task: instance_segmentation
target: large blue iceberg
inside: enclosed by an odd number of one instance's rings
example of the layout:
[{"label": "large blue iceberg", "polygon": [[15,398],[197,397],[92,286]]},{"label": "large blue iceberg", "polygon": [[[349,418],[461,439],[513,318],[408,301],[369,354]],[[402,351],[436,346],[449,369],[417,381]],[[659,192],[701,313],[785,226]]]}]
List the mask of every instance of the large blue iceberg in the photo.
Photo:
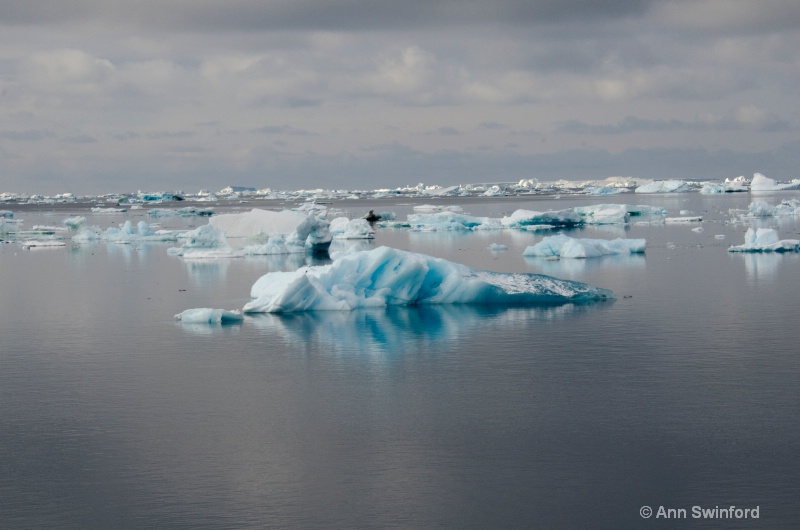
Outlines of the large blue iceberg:
[{"label": "large blue iceberg", "polygon": [[478,304],[543,306],[609,300],[614,299],[613,292],[578,282],[563,280],[544,275],[521,273],[500,273],[475,270],[463,265],[425,255],[384,247],[358,252],[344,256],[330,265],[305,267],[293,272],[275,272],[266,274],[256,281],[251,290],[252,301],[243,307],[244,313],[272,313],[317,310],[351,310],[364,307],[382,307],[396,305],[439,304]]}]

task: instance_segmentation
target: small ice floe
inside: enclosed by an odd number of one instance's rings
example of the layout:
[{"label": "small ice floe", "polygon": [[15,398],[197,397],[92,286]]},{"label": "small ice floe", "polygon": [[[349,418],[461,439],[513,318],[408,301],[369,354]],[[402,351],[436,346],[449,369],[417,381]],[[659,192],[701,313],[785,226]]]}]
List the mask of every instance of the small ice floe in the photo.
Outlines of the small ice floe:
[{"label": "small ice floe", "polygon": [[703,227],[695,227],[697,228],[692,228],[691,230],[696,233],[701,233],[704,231]]},{"label": "small ice floe", "polygon": [[58,248],[65,247],[66,243],[62,240],[56,239],[45,239],[41,240],[25,240],[20,242],[20,245],[24,248]]},{"label": "small ice floe", "polygon": [[800,251],[800,240],[794,239],[779,240],[778,232],[774,229],[768,228],[759,228],[757,229],[749,228],[745,235],[745,244],[737,246],[732,246],[727,250],[730,252],[796,252]]},{"label": "small ice floe", "polygon": [[714,236],[716,240],[724,240],[726,236],[723,234],[718,234]]},{"label": "small ice floe", "polygon": [[374,231],[367,219],[360,218],[352,219],[345,217],[338,217],[330,221],[329,231],[334,239],[372,239],[376,236]]},{"label": "small ice floe", "polygon": [[416,205],[412,207],[415,212],[426,213],[430,213],[442,211],[447,211],[455,213],[463,213],[463,208],[457,205],[445,206],[429,204],[425,204],[421,205]]},{"label": "small ice floe", "polygon": [[262,242],[274,236],[282,236],[287,242],[314,253],[327,252],[332,240],[332,236],[329,229],[329,223],[324,213],[318,215],[312,210],[307,213],[289,210],[277,212],[258,209],[253,209],[249,212],[237,214],[229,214],[215,215],[209,219],[209,224],[229,238],[247,238]]},{"label": "small ice floe", "polygon": [[646,193],[679,193],[692,191],[690,185],[686,182],[682,180],[671,179],[671,180],[656,181],[640,186],[635,189],[635,193],[645,194]]},{"label": "small ice floe", "polygon": [[703,216],[697,215],[693,216],[669,217],[665,217],[664,221],[668,223],[678,223],[699,222],[703,222]]},{"label": "small ice floe", "polygon": [[228,310],[208,308],[196,308],[194,309],[189,309],[175,315],[175,320],[185,323],[209,324],[213,324],[217,323],[221,324],[241,322],[244,319],[240,310]]},{"label": "small ice floe", "polygon": [[554,257],[567,258],[587,258],[614,255],[641,254],[645,252],[646,244],[646,239],[628,239],[620,238],[612,240],[571,238],[562,234],[552,236],[548,236],[538,243],[529,247],[523,252],[523,256],[550,258]]},{"label": "small ice floe", "polygon": [[767,177],[760,173],[755,173],[750,185],[751,192],[771,191],[795,190],[800,189],[800,180],[796,179],[788,183],[779,183],[775,180]]},{"label": "small ice floe", "polygon": [[123,213],[127,211],[127,208],[102,207],[92,207],[91,212],[95,214],[110,214]]},{"label": "small ice floe", "polygon": [[488,247],[488,249],[492,252],[501,252],[506,251],[508,250],[508,246],[504,244],[495,243],[491,243]]}]

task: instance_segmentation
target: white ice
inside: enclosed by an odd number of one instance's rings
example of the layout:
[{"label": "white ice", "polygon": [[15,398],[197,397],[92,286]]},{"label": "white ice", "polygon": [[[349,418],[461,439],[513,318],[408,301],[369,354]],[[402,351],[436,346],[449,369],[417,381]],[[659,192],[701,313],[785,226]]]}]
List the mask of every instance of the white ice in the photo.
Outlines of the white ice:
[{"label": "white ice", "polygon": [[486,230],[497,229],[503,228],[499,219],[488,217],[479,217],[447,211],[433,213],[425,213],[409,214],[407,217],[407,223],[411,230],[420,231]]},{"label": "white ice", "polygon": [[773,206],[764,201],[753,201],[749,206],[747,216],[752,217],[770,217],[793,216],[800,215],[800,200],[796,199],[788,199],[775,206]]},{"label": "white ice", "polygon": [[209,224],[231,238],[247,238],[264,240],[277,235],[282,236],[287,245],[294,245],[312,252],[325,251],[330,245],[332,238],[329,228],[329,222],[324,218],[324,214],[317,216],[314,212],[306,213],[288,210],[277,212],[258,209],[253,209],[247,213],[215,215],[209,219]]},{"label": "white ice", "polygon": [[779,183],[773,179],[767,177],[760,173],[755,173],[750,185],[751,192],[768,191],[795,190],[800,189],[800,180],[796,179],[789,183]]},{"label": "white ice", "polygon": [[540,226],[544,225],[559,226],[597,225],[614,224],[627,224],[633,217],[657,220],[663,220],[666,212],[662,208],[640,205],[612,204],[599,204],[565,209],[556,211],[547,211],[543,212],[520,209],[501,219],[502,225],[506,227],[526,230],[533,226]]},{"label": "white ice", "polygon": [[184,323],[207,323],[211,324],[216,323],[228,323],[241,322],[243,318],[241,311],[237,310],[229,311],[229,310],[206,308],[189,309],[175,315],[175,319]]},{"label": "white ice", "polygon": [[523,252],[523,256],[534,257],[588,258],[612,255],[623,255],[645,253],[646,239],[629,239],[619,238],[612,240],[571,238],[562,234],[546,237],[541,241],[529,247]]},{"label": "white ice", "polygon": [[334,239],[373,239],[375,236],[375,231],[370,225],[368,221],[362,218],[350,219],[346,217],[338,217],[330,221],[330,225],[329,229],[331,234]]},{"label": "white ice", "polygon": [[391,305],[447,304],[550,305],[575,302],[585,302],[614,299],[613,292],[578,282],[563,280],[543,275],[478,271],[463,265],[424,255],[385,247],[358,252],[345,255],[330,265],[305,267],[293,272],[273,272],[261,277],[253,286],[251,294],[255,299],[243,306],[246,313],[276,312],[292,312],[314,310],[350,310],[363,307],[383,307]]},{"label": "white ice", "polygon": [[780,240],[776,230],[769,228],[759,228],[757,229],[749,228],[744,237],[745,241],[744,245],[732,246],[727,250],[730,252],[796,252],[800,251],[800,240],[794,239]]},{"label": "white ice", "polygon": [[640,186],[635,189],[635,192],[640,194],[649,193],[670,193],[687,192],[691,190],[690,184],[682,180],[672,179],[670,180],[656,181]]},{"label": "white ice", "polygon": [[187,259],[201,259],[232,258],[244,256],[242,252],[237,252],[232,249],[228,243],[224,233],[215,229],[209,224],[201,226],[194,230],[182,234],[179,239],[185,242],[181,247],[168,249],[168,254],[181,256]]}]

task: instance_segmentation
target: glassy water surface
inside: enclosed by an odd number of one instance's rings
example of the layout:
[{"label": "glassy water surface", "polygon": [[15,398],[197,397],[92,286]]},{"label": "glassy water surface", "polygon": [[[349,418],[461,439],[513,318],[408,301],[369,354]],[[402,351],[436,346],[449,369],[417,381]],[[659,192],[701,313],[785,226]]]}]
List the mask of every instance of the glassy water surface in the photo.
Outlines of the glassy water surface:
[{"label": "glassy water surface", "polygon": [[[730,208],[746,208],[753,196],[704,197],[696,194],[627,196],[610,199],[490,200],[463,205],[471,214],[500,216],[520,207],[540,210],[581,205],[588,201],[662,205],[676,216],[681,209],[706,216],[703,223],[595,227],[567,232],[574,237],[643,237],[649,241],[646,256],[551,261],[522,258],[522,251],[544,234],[490,231],[464,234],[381,230],[373,243],[336,243],[373,247],[382,244],[432,254],[482,269],[549,274],[612,289],[619,298],[614,303],[550,308],[429,307],[255,316],[232,326],[180,325],[172,315],[192,307],[241,308],[254,281],[268,270],[291,270],[307,262],[305,257],[188,261],[166,255],[167,244],[69,246],[56,250],[24,250],[15,244],[0,245],[0,420],[0,527],[203,527],[606,528],[664,526],[640,516],[641,506],[688,509],[687,526],[794,528],[800,515],[797,500],[800,471],[800,366],[795,329],[800,318],[797,255],[742,255],[725,252],[730,244],[741,244],[748,223],[731,223]],[[759,507],[760,520],[692,520],[691,507]],[[757,221],[778,228],[782,238],[800,238],[795,217]],[[28,224],[60,224],[62,213],[17,212]],[[410,204],[381,204],[404,216]],[[489,252],[492,242],[507,244],[507,252]],[[758,198],[775,204],[792,193]]]}]

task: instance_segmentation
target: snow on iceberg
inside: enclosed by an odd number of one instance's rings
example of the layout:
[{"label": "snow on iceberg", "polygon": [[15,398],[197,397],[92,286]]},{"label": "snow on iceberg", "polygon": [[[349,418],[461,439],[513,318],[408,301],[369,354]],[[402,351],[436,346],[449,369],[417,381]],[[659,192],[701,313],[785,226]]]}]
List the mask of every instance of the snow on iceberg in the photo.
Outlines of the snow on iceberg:
[{"label": "snow on iceberg", "polygon": [[350,219],[346,217],[338,217],[331,220],[329,229],[331,234],[334,239],[373,239],[375,236],[375,232],[368,221],[362,218]]},{"label": "snow on iceberg", "polygon": [[544,225],[569,227],[586,225],[627,224],[632,217],[647,217],[662,220],[666,214],[666,210],[656,207],[641,205],[611,204],[599,204],[554,211],[539,212],[521,209],[501,219],[502,225],[509,228],[524,229]]},{"label": "snow on iceberg", "polygon": [[755,173],[750,185],[750,190],[753,192],[766,191],[772,191],[795,190],[800,189],[800,180],[796,179],[789,183],[785,183],[781,184],[773,179],[767,177],[760,173]]},{"label": "snow on iceberg", "polygon": [[517,273],[499,273],[475,270],[463,265],[424,255],[385,247],[348,254],[329,265],[304,267],[294,272],[273,272],[261,277],[253,286],[250,293],[255,299],[244,306],[244,313],[293,312],[315,310],[351,310],[363,307],[383,307],[393,305],[443,304],[542,305],[588,302],[615,299],[611,291],[590,286],[583,283],[559,279],[544,275]]},{"label": "snow on iceberg", "polygon": [[737,246],[732,246],[727,250],[730,252],[800,252],[800,240],[794,239],[780,240],[776,230],[769,228],[759,228],[757,229],[749,228],[745,235],[745,244]]},{"label": "snow on iceberg", "polygon": [[185,241],[181,247],[176,247],[168,249],[168,254],[181,256],[187,259],[204,259],[227,258],[241,257],[243,253],[234,251],[228,243],[224,233],[215,229],[209,223],[193,230],[180,235],[179,239]]},{"label": "snow on iceberg", "polygon": [[501,229],[502,227],[500,220],[496,218],[486,217],[478,217],[447,211],[432,213],[427,213],[409,214],[407,217],[407,223],[412,230],[419,231],[441,231],[464,230],[482,230]]},{"label": "snow on iceberg", "polygon": [[329,228],[329,222],[324,218],[324,214],[318,216],[313,213],[305,213],[288,210],[277,212],[258,209],[254,209],[249,212],[238,214],[229,214],[215,215],[209,219],[209,224],[231,238],[246,238],[263,239],[278,235],[283,236],[288,244],[295,244],[307,250],[314,252],[325,252],[330,245],[332,238]]},{"label": "snow on iceberg", "polygon": [[222,324],[229,323],[241,322],[243,318],[241,311],[237,310],[229,311],[229,310],[206,308],[196,308],[194,309],[189,309],[175,315],[175,320],[185,323],[210,323],[208,324],[218,323]]},{"label": "snow on iceberg", "polygon": [[764,201],[754,201],[749,205],[748,210],[747,217],[752,217],[756,218],[763,217],[770,217],[793,216],[800,215],[800,200],[797,199],[783,200],[780,204],[773,206]]},{"label": "snow on iceberg", "polygon": [[523,256],[534,257],[588,258],[624,254],[622,255],[645,253],[646,239],[626,239],[620,238],[612,240],[571,238],[562,234],[546,237],[541,241],[529,247],[523,252]]},{"label": "snow on iceberg", "polygon": [[670,180],[656,181],[640,186],[635,189],[635,193],[673,193],[688,192],[692,189],[689,184],[682,180],[672,179]]}]

